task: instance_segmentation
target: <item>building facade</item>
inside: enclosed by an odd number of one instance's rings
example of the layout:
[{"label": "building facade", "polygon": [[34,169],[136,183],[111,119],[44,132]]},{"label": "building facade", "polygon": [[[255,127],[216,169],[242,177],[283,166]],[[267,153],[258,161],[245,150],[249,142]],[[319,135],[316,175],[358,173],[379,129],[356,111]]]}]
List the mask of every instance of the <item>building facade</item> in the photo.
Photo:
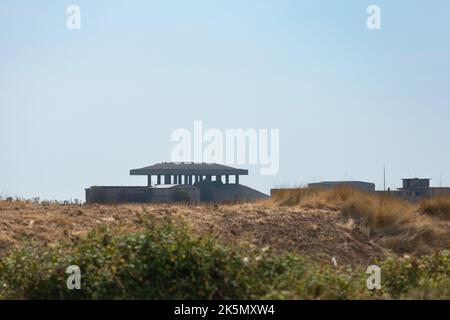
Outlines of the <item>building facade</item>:
[{"label": "building facade", "polygon": [[430,184],[431,179],[425,178],[408,178],[406,179],[402,179],[402,188],[400,188],[396,191],[393,191],[392,194],[412,202],[416,202],[421,200],[425,198],[430,198],[444,196],[450,196],[450,187],[431,187]]},{"label": "building facade", "polygon": [[267,195],[246,186],[240,184],[239,176],[248,174],[248,170],[238,169],[223,165],[204,163],[179,163],[165,162],[142,168],[130,170],[130,175],[140,175],[147,176],[147,186],[121,187],[110,186],[108,187],[96,186],[86,189],[86,203],[153,203],[176,202],[223,202],[246,201],[267,198]]}]

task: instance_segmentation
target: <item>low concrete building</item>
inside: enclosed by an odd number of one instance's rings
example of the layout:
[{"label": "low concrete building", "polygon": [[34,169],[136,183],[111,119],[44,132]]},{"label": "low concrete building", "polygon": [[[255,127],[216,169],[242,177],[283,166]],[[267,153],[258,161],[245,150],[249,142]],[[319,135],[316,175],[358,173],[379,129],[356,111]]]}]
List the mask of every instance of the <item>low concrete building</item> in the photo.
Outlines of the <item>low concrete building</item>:
[{"label": "low concrete building", "polygon": [[147,186],[129,187],[100,187],[96,186],[86,189],[86,203],[148,203],[171,202],[224,202],[249,201],[267,198],[267,195],[239,183],[239,176],[248,174],[248,170],[238,169],[219,164],[199,163],[179,163],[166,162],[130,171],[130,175],[142,175],[147,176]]},{"label": "low concrete building", "polygon": [[374,192],[375,190],[375,185],[376,184],[367,182],[359,181],[323,181],[325,182],[312,183],[308,184],[308,188],[327,188],[344,187],[348,187],[356,189],[361,191],[368,192]]},{"label": "low concrete building", "polygon": [[408,178],[406,179],[402,179],[403,183],[402,188],[400,188],[396,191],[391,192],[392,194],[403,198],[409,201],[415,202],[419,201],[424,198],[429,198],[443,196],[450,196],[450,187],[431,187],[430,184],[431,179],[425,178]]}]

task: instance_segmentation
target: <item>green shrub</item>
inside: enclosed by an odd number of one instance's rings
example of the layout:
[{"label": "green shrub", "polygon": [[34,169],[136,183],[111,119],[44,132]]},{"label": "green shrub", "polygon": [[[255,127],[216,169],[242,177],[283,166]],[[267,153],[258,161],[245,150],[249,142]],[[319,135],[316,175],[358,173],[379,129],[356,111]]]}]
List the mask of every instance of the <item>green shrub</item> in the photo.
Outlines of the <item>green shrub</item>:
[{"label": "green shrub", "polygon": [[[269,257],[266,253],[222,246],[209,238],[193,238],[185,229],[166,224],[158,226],[152,225],[147,232],[123,235],[115,235],[108,229],[97,230],[78,243],[71,245],[63,245],[52,249],[36,247],[23,249],[12,254],[0,263],[0,297],[11,299],[230,299],[243,299],[259,296],[272,289],[278,278],[295,264],[301,264],[300,260],[287,257]],[[68,290],[66,286],[67,275],[64,270],[71,265],[78,265],[82,272],[82,290]]]},{"label": "green shrub", "polygon": [[[366,275],[364,269],[337,268],[318,264],[294,254],[276,255],[266,251],[240,246],[225,246],[210,238],[193,237],[185,228],[150,220],[145,231],[129,234],[122,234],[103,227],[90,233],[85,239],[52,247],[27,247],[12,253],[0,261],[0,299],[361,299],[386,298],[449,299],[450,260],[448,251],[419,259],[415,258],[403,259],[391,258],[379,264],[382,270],[382,290],[370,291],[366,288]],[[67,277],[66,268],[71,265],[78,265],[81,270],[81,290],[68,290],[66,284]]]},{"label": "green shrub", "polygon": [[383,289],[385,291],[394,298],[420,298],[445,299],[450,299],[449,283],[450,281],[450,255],[448,251],[444,251],[430,256],[424,256],[420,258],[411,257],[397,258],[389,258],[380,265],[382,269]]}]

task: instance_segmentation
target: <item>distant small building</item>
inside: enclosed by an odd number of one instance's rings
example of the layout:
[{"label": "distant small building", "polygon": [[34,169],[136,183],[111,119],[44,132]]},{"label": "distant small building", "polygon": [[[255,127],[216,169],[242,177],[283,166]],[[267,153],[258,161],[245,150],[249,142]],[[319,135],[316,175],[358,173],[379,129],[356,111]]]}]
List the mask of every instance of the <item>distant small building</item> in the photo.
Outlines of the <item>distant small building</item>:
[{"label": "distant small building", "polygon": [[393,191],[392,194],[399,196],[407,200],[414,202],[418,201],[424,198],[429,198],[443,196],[450,196],[450,187],[431,187],[430,184],[431,179],[425,178],[408,178],[406,179],[402,179],[404,185],[396,191]]},{"label": "distant small building", "polygon": [[374,192],[375,190],[375,185],[376,184],[362,181],[323,181],[325,182],[312,183],[308,184],[308,188],[327,188],[344,187],[348,187],[362,191],[367,192]]}]

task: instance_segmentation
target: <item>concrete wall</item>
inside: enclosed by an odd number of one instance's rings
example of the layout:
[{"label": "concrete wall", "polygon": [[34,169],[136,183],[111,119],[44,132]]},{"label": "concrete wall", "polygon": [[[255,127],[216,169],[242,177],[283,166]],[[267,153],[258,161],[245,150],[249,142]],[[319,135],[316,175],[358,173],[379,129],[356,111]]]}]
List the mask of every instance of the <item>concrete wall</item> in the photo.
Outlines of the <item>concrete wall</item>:
[{"label": "concrete wall", "polygon": [[198,187],[187,185],[177,185],[172,187],[162,188],[150,188],[149,190],[151,194],[149,201],[153,203],[172,202],[187,202],[185,201],[194,202],[200,202],[200,190]]},{"label": "concrete wall", "polygon": [[374,192],[375,190],[375,185],[376,184],[367,182],[359,181],[325,181],[327,182],[312,183],[308,184],[309,189],[310,188],[324,188],[345,187],[350,187],[361,191],[368,192]]},{"label": "concrete wall", "polygon": [[86,203],[149,203],[172,202],[200,202],[200,191],[198,187],[185,185],[180,185],[163,188],[133,187],[92,187],[86,190]]},{"label": "concrete wall", "polygon": [[428,196],[433,197],[446,196],[450,196],[450,187],[432,187],[430,188],[429,189]]},{"label": "concrete wall", "polygon": [[143,203],[147,202],[147,189],[149,188],[143,187],[92,187],[86,190],[86,203]]},{"label": "concrete wall", "polygon": [[419,188],[401,189],[395,192],[397,193],[395,194],[406,200],[413,202],[417,202],[423,199],[428,198],[438,197],[445,196],[450,196],[450,188],[442,187],[432,187],[428,188]]},{"label": "concrete wall", "polygon": [[198,185],[201,191],[201,201],[204,202],[227,203],[232,202],[243,202],[259,200],[268,198],[269,197],[265,194],[249,187],[239,184],[225,184],[218,182],[203,182]]}]

